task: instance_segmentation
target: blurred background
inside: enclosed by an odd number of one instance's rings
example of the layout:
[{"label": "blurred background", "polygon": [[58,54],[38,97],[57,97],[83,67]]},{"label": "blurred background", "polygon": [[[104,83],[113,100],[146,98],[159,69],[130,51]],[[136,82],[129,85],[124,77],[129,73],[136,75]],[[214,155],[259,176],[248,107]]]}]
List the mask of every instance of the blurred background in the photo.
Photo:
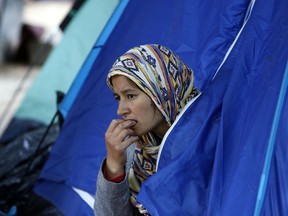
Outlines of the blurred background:
[{"label": "blurred background", "polygon": [[62,32],[58,30],[59,26],[73,5],[74,0],[0,0],[0,95],[0,137],[7,126],[22,100],[26,92],[39,72],[41,67],[52,49],[60,40],[62,36]]},{"label": "blurred background", "polygon": [[[73,86],[75,77],[78,78],[78,73],[82,67],[83,63],[100,36],[118,5],[120,0],[0,0],[0,216],[33,215],[41,216],[62,215],[56,206],[45,196],[36,194],[33,189],[62,126],[63,117],[58,110],[60,102]],[[64,106],[63,112],[67,111],[67,106]],[[57,197],[58,193],[51,189]],[[61,202],[67,200],[61,197]],[[59,121],[55,121],[57,117]]]}]

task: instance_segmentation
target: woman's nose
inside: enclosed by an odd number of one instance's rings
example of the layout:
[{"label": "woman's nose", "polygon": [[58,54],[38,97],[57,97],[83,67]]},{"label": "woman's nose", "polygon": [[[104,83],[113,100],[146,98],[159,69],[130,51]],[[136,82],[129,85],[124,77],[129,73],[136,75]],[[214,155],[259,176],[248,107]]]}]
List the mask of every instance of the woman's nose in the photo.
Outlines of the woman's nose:
[{"label": "woman's nose", "polygon": [[124,102],[123,101],[119,101],[117,112],[117,115],[124,117],[129,111],[128,105]]}]

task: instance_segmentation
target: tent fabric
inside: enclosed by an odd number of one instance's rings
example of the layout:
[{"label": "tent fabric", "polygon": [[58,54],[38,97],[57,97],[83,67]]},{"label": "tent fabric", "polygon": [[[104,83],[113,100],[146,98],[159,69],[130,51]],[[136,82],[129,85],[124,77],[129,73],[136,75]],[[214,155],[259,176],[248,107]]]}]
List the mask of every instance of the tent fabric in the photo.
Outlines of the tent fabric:
[{"label": "tent fabric", "polygon": [[[201,98],[188,108],[167,138],[161,155],[157,174],[144,183],[138,197],[139,201],[154,215],[279,215],[284,215],[288,214],[287,189],[287,142],[288,138],[287,121],[287,79],[284,75],[288,57],[287,31],[288,21],[287,17],[288,1],[282,1],[268,2],[257,0],[248,23],[230,56],[220,70],[215,80],[203,92]],[[283,100],[276,135],[270,168],[266,173],[264,167],[277,104],[280,96]],[[268,178],[267,189],[260,185],[262,174]],[[256,208],[256,202],[263,197],[263,204]],[[286,86],[280,95],[281,86],[283,82]],[[208,109],[204,103],[210,104]]]},{"label": "tent fabric", "polygon": [[69,185],[63,184],[59,184],[59,182],[55,182],[51,181],[48,183],[41,180],[37,183],[35,190],[36,193],[43,197],[55,205],[64,215],[70,216],[84,216],[93,215],[93,211],[89,205],[81,199]]},{"label": "tent fabric", "polygon": [[[259,185],[257,201],[258,202],[255,211],[255,215],[259,215],[258,213],[270,215],[286,215],[288,212],[288,200],[287,196],[288,188],[288,175],[286,174],[287,170],[287,162],[288,164],[287,155],[288,154],[287,147],[287,132],[288,134],[287,124],[286,120],[288,116],[288,101],[287,97],[288,71],[288,62],[287,64],[285,73],[285,77],[283,80],[283,86],[285,85],[286,90],[283,90],[283,98],[282,104],[279,109],[279,121],[277,124],[277,129],[275,129],[275,137],[273,141],[273,145],[271,148],[270,159],[268,159],[267,168],[262,174],[262,176],[267,177],[265,185],[262,190]],[[261,192],[267,190],[263,193]]]},{"label": "tent fabric", "polygon": [[[271,128],[271,124],[287,59],[287,45],[284,40],[287,36],[287,20],[284,15],[287,11],[287,3],[283,0],[272,2],[256,1],[249,19],[225,62],[221,67],[213,81],[211,81],[241,29],[251,4],[249,0],[222,0],[217,2],[194,0],[175,1],[171,0],[147,1],[134,0],[129,2],[113,31],[91,67],[83,67],[79,73],[88,73],[67,115],[63,127],[36,186],[36,191],[60,208],[66,215],[93,215],[92,209],[73,191],[72,186],[93,195],[96,190],[96,179],[100,164],[106,153],[104,141],[104,134],[111,120],[116,117],[116,102],[106,84],[106,76],[115,59],[133,46],[148,43],[159,43],[172,49],[195,71],[196,83],[203,93],[196,102],[192,103],[168,135],[160,157],[159,172],[151,177],[144,185],[139,195],[139,201],[154,215],[249,215],[253,214],[266,151],[267,141]],[[285,176],[283,170],[278,168],[278,164],[287,163],[276,160],[274,178],[267,186],[274,194],[277,183],[285,188],[285,183],[278,179],[280,174]],[[278,131],[283,136],[274,147],[286,149],[283,143],[287,138],[287,129],[284,122],[280,121]],[[281,211],[285,212],[285,197],[278,196],[280,192],[276,194],[283,205]],[[71,207],[75,203],[79,208],[76,214],[72,214]],[[264,200],[263,212],[267,203],[272,202],[268,198]],[[267,207],[269,212],[275,209]],[[280,115],[288,115],[284,112]]]},{"label": "tent fabric", "polygon": [[100,53],[103,46],[104,45],[116,24],[118,20],[126,6],[129,1],[127,0],[122,0],[118,5],[103,29],[103,30],[97,39],[96,42],[93,47],[81,68],[81,69],[71,86],[69,91],[63,102],[60,105],[58,109],[64,117],[65,119],[80,90],[85,80],[88,75],[91,68],[95,60]]},{"label": "tent fabric", "polygon": [[[32,85],[20,106],[15,114],[16,117],[33,119],[48,124],[53,116],[57,109],[55,105],[56,99],[55,91],[67,92],[71,84],[89,53],[91,48],[95,42],[95,40],[101,33],[114,9],[118,5],[118,0],[100,1],[102,0],[87,0],[77,12],[72,20],[67,27],[59,44],[53,49],[45,63],[41,69],[39,74]],[[90,23],[86,20],[93,20],[93,27],[92,29]]]}]

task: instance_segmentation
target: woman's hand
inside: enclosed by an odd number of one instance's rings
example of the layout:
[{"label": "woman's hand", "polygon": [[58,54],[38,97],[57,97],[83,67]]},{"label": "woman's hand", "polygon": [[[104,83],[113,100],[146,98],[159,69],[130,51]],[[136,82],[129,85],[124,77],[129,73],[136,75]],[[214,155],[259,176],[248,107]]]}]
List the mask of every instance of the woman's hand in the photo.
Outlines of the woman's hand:
[{"label": "woman's hand", "polygon": [[114,119],[110,124],[105,134],[105,138],[107,153],[106,165],[105,169],[106,173],[105,173],[107,178],[110,179],[117,177],[125,172],[125,166],[127,158],[126,153],[126,149],[133,143],[138,140],[138,136],[133,136],[134,132],[131,128],[137,123],[132,120]]}]

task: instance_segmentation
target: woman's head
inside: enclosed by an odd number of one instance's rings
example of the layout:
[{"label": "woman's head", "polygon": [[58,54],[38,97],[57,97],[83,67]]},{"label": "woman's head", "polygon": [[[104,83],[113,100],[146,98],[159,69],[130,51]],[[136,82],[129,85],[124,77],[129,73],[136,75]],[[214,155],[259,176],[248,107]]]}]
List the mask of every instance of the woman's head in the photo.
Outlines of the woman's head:
[{"label": "woman's head", "polygon": [[113,65],[108,75],[108,84],[115,93],[115,83],[112,78],[115,76],[123,76],[127,78],[146,94],[149,96],[155,105],[162,114],[165,120],[169,126],[175,121],[176,117],[186,104],[190,100],[198,94],[198,91],[193,87],[194,80],[193,71],[188,67],[170,50],[164,46],[154,44],[142,45],[131,49],[117,59],[117,60]]},{"label": "woman's head", "polygon": [[125,76],[118,75],[111,78],[111,82],[113,86],[114,96],[118,103],[117,114],[123,117],[124,120],[131,120],[135,122],[132,128],[135,136],[141,136],[148,133],[148,132],[152,132],[162,138],[168,129],[167,124],[161,112],[157,109],[155,105],[149,96],[145,93],[133,82]]}]

